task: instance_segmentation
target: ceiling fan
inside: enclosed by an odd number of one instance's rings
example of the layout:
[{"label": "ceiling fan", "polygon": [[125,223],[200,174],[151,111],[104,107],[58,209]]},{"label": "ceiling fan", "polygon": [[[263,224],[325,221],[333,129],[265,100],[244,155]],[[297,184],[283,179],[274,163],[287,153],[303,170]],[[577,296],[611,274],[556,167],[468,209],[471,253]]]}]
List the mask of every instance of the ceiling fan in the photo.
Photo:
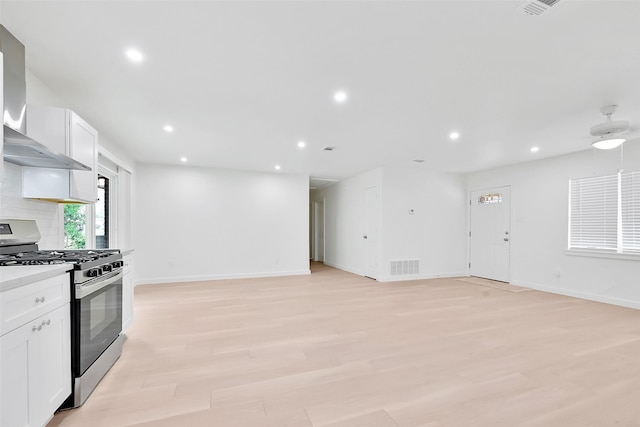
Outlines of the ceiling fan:
[{"label": "ceiling fan", "polygon": [[590,128],[590,135],[600,137],[592,143],[592,147],[599,149],[612,149],[617,147],[624,143],[626,139],[618,135],[628,130],[629,128],[629,122],[625,120],[611,120],[611,116],[617,109],[619,105],[607,105],[600,109],[601,113],[607,117],[607,121],[603,123],[594,126]]}]

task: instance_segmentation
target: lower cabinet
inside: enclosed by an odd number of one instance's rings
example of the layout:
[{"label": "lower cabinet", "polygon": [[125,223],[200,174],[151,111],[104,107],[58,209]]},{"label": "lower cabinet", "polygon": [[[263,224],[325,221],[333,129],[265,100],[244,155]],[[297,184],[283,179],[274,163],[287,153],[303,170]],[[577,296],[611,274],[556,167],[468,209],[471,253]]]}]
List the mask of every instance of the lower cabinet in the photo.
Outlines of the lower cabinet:
[{"label": "lower cabinet", "polygon": [[133,323],[134,317],[134,300],[133,269],[133,254],[128,254],[123,256],[124,267],[123,276],[123,287],[122,310],[122,314],[123,332],[126,333]]},{"label": "lower cabinet", "polygon": [[0,426],[13,427],[44,427],[57,409],[71,393],[70,338],[70,306],[68,301],[64,304],[3,335],[0,339],[0,399],[1,403],[0,414]]}]

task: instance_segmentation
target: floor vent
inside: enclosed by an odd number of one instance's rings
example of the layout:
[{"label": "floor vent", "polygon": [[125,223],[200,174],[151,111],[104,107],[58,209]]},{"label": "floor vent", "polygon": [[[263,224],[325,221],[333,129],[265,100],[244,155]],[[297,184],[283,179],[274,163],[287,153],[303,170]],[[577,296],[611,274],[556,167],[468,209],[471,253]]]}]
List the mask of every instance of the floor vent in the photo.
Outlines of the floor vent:
[{"label": "floor vent", "polygon": [[419,260],[399,260],[395,261],[390,261],[390,276],[404,275],[408,275],[419,274]]},{"label": "floor vent", "polygon": [[537,16],[541,15],[549,10],[553,6],[557,4],[561,0],[531,0],[521,5],[518,10],[523,12],[528,15],[533,16]]}]

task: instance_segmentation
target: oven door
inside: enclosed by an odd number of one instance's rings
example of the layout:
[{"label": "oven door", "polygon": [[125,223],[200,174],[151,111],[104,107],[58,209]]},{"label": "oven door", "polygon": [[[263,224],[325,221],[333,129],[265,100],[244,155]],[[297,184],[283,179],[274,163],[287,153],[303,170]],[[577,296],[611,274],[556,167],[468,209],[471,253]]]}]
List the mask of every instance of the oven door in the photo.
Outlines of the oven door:
[{"label": "oven door", "polygon": [[74,369],[75,376],[81,376],[118,337],[122,330],[122,270],[107,276],[102,276],[82,285],[76,285],[75,306],[76,349],[74,349],[77,357]]}]

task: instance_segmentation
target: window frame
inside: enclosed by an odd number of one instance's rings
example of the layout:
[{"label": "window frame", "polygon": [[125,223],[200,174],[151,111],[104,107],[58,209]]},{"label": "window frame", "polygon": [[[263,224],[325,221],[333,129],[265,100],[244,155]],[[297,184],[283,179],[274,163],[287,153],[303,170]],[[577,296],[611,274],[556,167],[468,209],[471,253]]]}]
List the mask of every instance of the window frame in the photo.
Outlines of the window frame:
[{"label": "window frame", "polygon": [[[109,194],[108,192],[109,202],[107,205],[108,211],[105,216],[108,220],[108,224],[105,225],[109,229],[107,247],[110,248],[117,248],[118,246],[117,228],[118,224],[118,171],[112,170],[106,162],[100,163],[103,156],[100,156],[98,170],[98,176],[103,176],[109,180]],[[97,248],[97,236],[95,232],[96,224],[96,210],[95,207],[92,211],[93,217],[94,244]],[[114,169],[118,169],[117,164]]]},{"label": "window frame", "polygon": [[[623,215],[624,204],[630,196],[633,214],[631,215],[633,236],[640,235],[636,230],[640,228],[640,214],[636,211],[640,209],[640,172],[619,172],[614,174],[595,177],[578,178],[569,180],[567,248],[564,252],[568,255],[593,257],[602,258],[611,258],[627,260],[640,260],[640,250],[626,250],[627,245],[624,240],[624,231],[629,229],[628,219],[629,215]],[[615,248],[611,247],[607,248],[592,246],[581,246],[575,245],[576,238],[571,234],[575,229],[574,207],[576,203],[576,198],[574,192],[574,183],[583,184],[588,186],[590,182],[596,182],[600,180],[610,180],[616,182],[615,215],[616,219],[615,230]],[[634,184],[627,190],[625,183],[628,176]],[[606,207],[603,218],[596,218],[605,222],[601,227],[606,227]],[[634,242],[631,246],[640,246],[640,242]],[[587,198],[597,193],[586,194]],[[601,197],[606,199],[605,194],[601,193]],[[580,212],[579,216],[589,215]],[[613,204],[608,205],[609,210]],[[601,203],[605,205],[606,201]],[[608,218],[612,217],[611,213]]]}]

